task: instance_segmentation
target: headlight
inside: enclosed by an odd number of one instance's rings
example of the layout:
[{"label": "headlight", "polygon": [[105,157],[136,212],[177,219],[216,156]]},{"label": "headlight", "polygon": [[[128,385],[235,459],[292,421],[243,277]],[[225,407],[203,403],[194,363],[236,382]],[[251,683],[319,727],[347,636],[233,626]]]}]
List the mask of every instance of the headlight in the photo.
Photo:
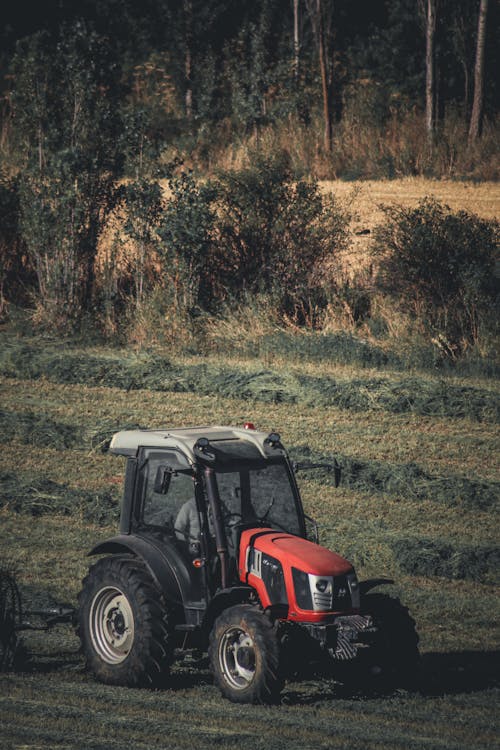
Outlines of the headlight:
[{"label": "headlight", "polygon": [[261,563],[261,576],[262,580],[265,585],[269,598],[272,604],[288,604],[288,600],[286,590],[283,571],[280,561],[266,554],[262,554]]},{"label": "headlight", "polygon": [[296,600],[299,607],[304,610],[314,610],[309,579],[309,574],[292,567],[292,573]]}]

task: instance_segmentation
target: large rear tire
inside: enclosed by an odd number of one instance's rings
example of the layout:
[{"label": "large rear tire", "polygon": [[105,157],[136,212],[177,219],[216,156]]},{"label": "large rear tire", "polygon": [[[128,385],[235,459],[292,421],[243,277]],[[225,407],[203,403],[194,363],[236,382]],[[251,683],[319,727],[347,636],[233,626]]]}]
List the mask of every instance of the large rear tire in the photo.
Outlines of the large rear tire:
[{"label": "large rear tire", "polygon": [[100,559],[90,570],[79,596],[79,633],[88,667],[99,680],[108,684],[134,686],[157,686],[165,681],[172,660],[173,650],[167,603],[152,581],[145,566],[136,559],[118,556]]},{"label": "large rear tire", "polygon": [[280,653],[277,626],[261,611],[252,605],[242,604],[227,609],[216,620],[210,636],[209,655],[215,682],[224,696],[233,702],[244,703],[278,703],[283,681],[280,671]]}]

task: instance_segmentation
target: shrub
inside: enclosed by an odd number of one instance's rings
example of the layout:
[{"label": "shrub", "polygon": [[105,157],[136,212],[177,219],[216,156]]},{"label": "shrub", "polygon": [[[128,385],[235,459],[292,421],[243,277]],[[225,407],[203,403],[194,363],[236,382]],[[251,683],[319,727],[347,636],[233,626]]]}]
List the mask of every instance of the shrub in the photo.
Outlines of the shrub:
[{"label": "shrub", "polygon": [[0,214],[2,220],[0,224],[0,318],[4,316],[10,302],[18,303],[26,300],[25,288],[32,282],[30,271],[23,248],[19,224],[19,186],[18,179],[5,176],[0,171]]},{"label": "shrub", "polygon": [[349,217],[332,196],[322,195],[316,181],[294,181],[287,156],[282,155],[275,158],[256,157],[253,165],[246,169],[220,174],[217,181],[217,216],[213,262],[215,296],[235,296],[244,291],[271,294],[283,313],[300,323],[315,323],[315,310],[325,307],[327,297],[323,275],[317,271],[327,256],[332,257],[346,246]]},{"label": "shrub", "polygon": [[396,300],[401,310],[414,316],[433,337],[436,343],[448,358],[457,358],[467,348],[478,341],[480,330],[494,320],[500,306],[500,299],[495,271],[495,256],[498,250],[499,222],[482,219],[464,211],[456,212],[431,198],[425,198],[415,209],[398,206],[385,207],[387,222],[376,229],[374,251],[380,262],[376,284],[381,291]]},{"label": "shrub", "polygon": [[160,252],[163,264],[163,285],[167,288],[175,310],[182,316],[187,311],[193,311],[196,306],[209,304],[210,292],[213,287],[213,264],[210,259],[213,253],[212,237],[215,218],[212,204],[214,195],[213,185],[197,182],[189,170],[173,177],[168,181],[172,196],[166,205],[158,232],[161,238]]},{"label": "shrub", "polygon": [[300,323],[315,323],[317,311],[326,305],[328,291],[319,266],[327,256],[334,256],[347,242],[348,214],[338,206],[333,197],[322,195],[316,182],[295,182],[285,157],[266,159],[257,156],[253,166],[236,172],[224,172],[208,183],[197,182],[191,173],[184,173],[170,180],[172,198],[167,204],[159,232],[163,242],[164,278],[172,285],[175,304],[190,308],[198,307],[211,311],[246,294],[271,296],[276,310]]}]

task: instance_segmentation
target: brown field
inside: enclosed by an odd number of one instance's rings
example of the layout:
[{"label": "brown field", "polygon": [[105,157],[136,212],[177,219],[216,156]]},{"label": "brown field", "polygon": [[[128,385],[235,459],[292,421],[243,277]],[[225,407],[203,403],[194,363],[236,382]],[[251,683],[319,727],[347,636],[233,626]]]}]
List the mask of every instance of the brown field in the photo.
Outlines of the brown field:
[{"label": "brown field", "polygon": [[[461,182],[450,180],[435,180],[418,177],[408,177],[395,180],[378,180],[345,182],[341,180],[320,182],[321,188],[326,192],[333,192],[353,214],[352,230],[354,234],[349,252],[345,253],[341,263],[349,276],[366,268],[370,262],[369,252],[372,232],[384,219],[383,206],[398,204],[410,207],[415,206],[425,197],[430,196],[447,205],[455,211],[464,210],[474,213],[485,219],[500,219],[500,182]],[[356,232],[365,232],[358,236]]]}]

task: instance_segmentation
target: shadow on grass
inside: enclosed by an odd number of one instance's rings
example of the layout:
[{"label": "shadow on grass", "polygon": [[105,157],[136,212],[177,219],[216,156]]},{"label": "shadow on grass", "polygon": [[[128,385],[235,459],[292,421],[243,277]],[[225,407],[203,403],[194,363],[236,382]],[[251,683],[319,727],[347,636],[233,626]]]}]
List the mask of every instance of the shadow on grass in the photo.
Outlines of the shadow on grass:
[{"label": "shadow on grass", "polygon": [[[426,653],[422,657],[418,683],[415,689],[404,693],[430,698],[435,697],[479,692],[500,687],[500,651],[461,651],[448,653]],[[305,678],[286,684],[283,694],[283,704],[288,705],[309,705],[336,700],[371,700],[391,697],[400,692],[384,688],[376,683],[349,685],[337,681],[333,678],[317,677],[309,675]],[[15,671],[22,674],[46,674],[64,671],[82,674],[86,672],[82,654],[76,649],[66,649],[49,653],[38,653],[30,649],[23,649],[15,666]],[[213,683],[207,657],[196,661],[184,661],[176,662],[165,682],[165,688],[176,691],[196,689]]]},{"label": "shadow on grass", "polygon": [[[440,696],[479,692],[498,687],[500,683],[500,651],[461,651],[448,653],[427,653],[422,656],[419,678],[416,687],[411,691],[403,691],[407,694],[431,698]],[[283,703],[287,705],[310,705],[337,700],[357,700],[364,701],[391,697],[400,691],[386,688],[376,683],[349,685],[331,680],[309,678],[305,681],[290,684],[283,694]]]},{"label": "shadow on grass", "polygon": [[439,653],[427,653],[422,656],[422,672],[420,682],[420,692],[427,696],[436,696],[447,694],[469,693],[482,691],[500,686],[500,651],[460,651],[462,652]]}]

